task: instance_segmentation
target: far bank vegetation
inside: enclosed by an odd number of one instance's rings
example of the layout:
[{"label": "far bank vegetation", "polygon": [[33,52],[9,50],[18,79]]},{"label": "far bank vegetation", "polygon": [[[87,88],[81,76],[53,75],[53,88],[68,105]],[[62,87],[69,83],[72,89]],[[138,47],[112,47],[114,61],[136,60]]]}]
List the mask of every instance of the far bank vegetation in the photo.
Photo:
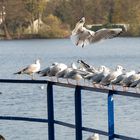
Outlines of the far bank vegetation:
[{"label": "far bank vegetation", "polygon": [[140,36],[140,1],[138,0],[81,0],[17,0],[0,0],[0,33],[1,37],[9,39],[14,38],[63,38],[68,37],[75,24],[82,16],[86,17],[86,25],[92,25],[92,24],[96,25],[100,24],[104,26],[112,24],[126,24],[129,26],[127,34],[124,36]]}]

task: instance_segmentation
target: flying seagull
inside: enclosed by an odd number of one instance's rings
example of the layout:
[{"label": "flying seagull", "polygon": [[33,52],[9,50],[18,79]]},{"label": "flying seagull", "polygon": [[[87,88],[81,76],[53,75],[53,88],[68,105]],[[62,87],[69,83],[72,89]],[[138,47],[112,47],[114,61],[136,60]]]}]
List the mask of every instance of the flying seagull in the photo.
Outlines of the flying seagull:
[{"label": "flying seagull", "polygon": [[27,74],[32,76],[32,79],[34,79],[34,74],[38,72],[40,69],[40,61],[41,60],[37,59],[34,64],[32,64],[19,71],[13,74]]},{"label": "flying seagull", "polygon": [[107,29],[105,28],[98,30],[95,32],[84,27],[85,21],[85,17],[83,17],[80,19],[81,20],[77,22],[75,27],[72,32],[71,39],[73,43],[77,46],[79,46],[83,47],[89,44],[101,41],[102,40],[108,39],[118,36],[123,32],[127,30],[125,26],[121,27],[123,28],[119,28]]}]

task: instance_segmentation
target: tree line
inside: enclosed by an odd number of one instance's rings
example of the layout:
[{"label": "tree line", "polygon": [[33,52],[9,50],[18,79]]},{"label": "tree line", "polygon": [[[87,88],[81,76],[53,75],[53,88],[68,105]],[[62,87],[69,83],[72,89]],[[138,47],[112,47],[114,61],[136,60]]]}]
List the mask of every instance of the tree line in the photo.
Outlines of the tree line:
[{"label": "tree line", "polygon": [[[104,25],[111,24],[125,24],[129,25],[128,31],[126,35],[133,36],[140,36],[140,0],[17,0],[0,0],[0,17],[2,21],[0,24],[0,34],[4,34],[8,38],[40,37],[43,38],[61,38],[66,37],[70,34],[70,30],[74,27],[76,22],[82,17],[85,16],[86,18],[86,24],[100,24]],[[35,34],[33,31],[34,27],[34,21],[38,19],[38,22],[42,22],[41,27],[38,26],[38,30]],[[26,29],[31,26],[30,32]]]}]

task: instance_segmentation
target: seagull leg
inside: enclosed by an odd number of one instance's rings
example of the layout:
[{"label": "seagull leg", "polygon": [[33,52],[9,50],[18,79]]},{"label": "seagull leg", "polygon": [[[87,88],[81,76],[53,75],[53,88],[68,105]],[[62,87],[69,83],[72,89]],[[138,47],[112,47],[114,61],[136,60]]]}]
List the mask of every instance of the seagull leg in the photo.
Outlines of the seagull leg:
[{"label": "seagull leg", "polygon": [[53,81],[53,77],[51,75],[51,81]]},{"label": "seagull leg", "polygon": [[125,91],[125,87],[123,85],[123,91]]},{"label": "seagull leg", "polygon": [[115,90],[115,86],[113,84],[112,86],[112,90]]},{"label": "seagull leg", "polygon": [[96,88],[100,88],[100,86],[97,82],[96,84]]},{"label": "seagull leg", "polygon": [[69,80],[68,79],[67,77],[67,83],[70,84]]},{"label": "seagull leg", "polygon": [[138,93],[138,88],[136,88],[136,93]]},{"label": "seagull leg", "polygon": [[96,86],[94,82],[93,85],[94,89]]},{"label": "seagull leg", "polygon": [[127,87],[123,87],[123,91],[127,91],[129,89]]},{"label": "seagull leg", "polygon": [[86,86],[86,80],[84,78],[84,86]]},{"label": "seagull leg", "polygon": [[59,78],[57,76],[57,82],[59,82]]},{"label": "seagull leg", "polygon": [[78,80],[76,80],[76,85],[79,85]]},{"label": "seagull leg", "polygon": [[35,80],[34,74],[31,74],[32,80]]}]

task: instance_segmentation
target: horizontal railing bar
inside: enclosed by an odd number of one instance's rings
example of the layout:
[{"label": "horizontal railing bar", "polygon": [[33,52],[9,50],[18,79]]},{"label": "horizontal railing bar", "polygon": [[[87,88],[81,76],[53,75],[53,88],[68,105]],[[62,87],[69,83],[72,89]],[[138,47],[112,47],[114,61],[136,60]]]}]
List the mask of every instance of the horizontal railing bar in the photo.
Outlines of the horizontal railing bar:
[{"label": "horizontal railing bar", "polygon": [[[21,121],[36,122],[44,123],[48,123],[48,119],[33,118],[25,117],[21,117],[7,116],[0,116],[0,120],[6,120]],[[99,130],[85,127],[82,127],[82,130],[85,131],[89,132],[96,133],[103,135],[108,136],[108,133],[104,131]],[[54,123],[59,125],[64,126],[71,128],[75,128],[75,125],[73,124],[68,123],[56,120],[54,120]],[[114,137],[117,138],[125,140],[138,140],[140,139],[125,136],[116,134],[114,134]]]},{"label": "horizontal railing bar", "polygon": [[140,140],[140,139],[129,137],[121,135],[115,134],[114,133],[115,138],[117,138],[125,140]]},{"label": "horizontal railing bar", "polygon": [[83,127],[82,126],[82,130],[89,132],[92,132],[97,133],[103,135],[108,136],[108,132],[103,131],[91,128]]},{"label": "horizontal railing bar", "polygon": [[48,123],[48,119],[32,118],[26,117],[21,117],[7,116],[0,116],[0,120],[9,120],[20,121],[24,121],[35,122]]},{"label": "horizontal railing bar", "polygon": [[0,79],[0,83],[22,83],[27,84],[25,83],[30,84],[46,84],[49,82],[46,80],[24,80],[10,79]]},{"label": "horizontal railing bar", "polygon": [[56,120],[54,120],[54,123],[59,125],[64,126],[71,128],[75,128],[75,125],[73,124],[68,123]]},{"label": "horizontal railing bar", "polygon": [[[0,83],[20,83],[35,84],[48,84],[46,83],[51,82],[53,85],[66,87],[73,88],[74,88],[78,85],[63,83],[55,82],[44,80],[24,80],[8,79],[0,79]],[[113,95],[114,94],[117,95],[128,96],[133,97],[140,98],[140,93],[130,92],[123,91],[113,90]],[[109,91],[112,91],[112,90],[108,89],[104,89],[92,87],[84,86],[79,86],[81,89],[82,90],[94,91],[96,92],[107,93],[108,95]]]},{"label": "horizontal railing bar", "polygon": [[[91,132],[98,133],[102,135],[108,136],[108,133],[107,132],[95,129],[84,127],[82,127],[83,132],[84,131]],[[65,126],[71,128],[75,128],[75,125],[73,124],[62,122],[63,121],[54,120],[54,123],[60,125]]]}]

